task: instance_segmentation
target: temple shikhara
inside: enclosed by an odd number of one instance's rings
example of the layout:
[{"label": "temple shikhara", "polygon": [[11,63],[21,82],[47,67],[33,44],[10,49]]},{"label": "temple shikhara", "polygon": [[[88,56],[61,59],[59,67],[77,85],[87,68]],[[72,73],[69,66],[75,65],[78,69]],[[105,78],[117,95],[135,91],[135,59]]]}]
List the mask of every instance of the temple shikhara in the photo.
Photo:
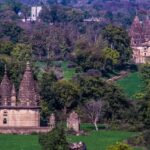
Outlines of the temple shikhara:
[{"label": "temple shikhara", "polygon": [[134,62],[138,64],[139,63],[147,63],[145,62],[150,61],[150,19],[147,17],[144,21],[140,21],[138,16],[137,15],[134,19],[134,20],[129,31],[129,35],[131,39],[131,46],[133,50],[133,58]]},{"label": "temple shikhara", "polygon": [[39,110],[40,110],[39,104],[40,98],[38,93],[37,90],[36,82],[34,81],[31,68],[29,63],[27,63],[25,71],[22,79],[20,85],[18,93],[16,91],[14,86],[9,79],[7,75],[7,71],[5,68],[5,72],[2,80],[0,86],[0,128],[3,127],[3,128],[6,127],[38,127],[40,126],[40,114]]}]

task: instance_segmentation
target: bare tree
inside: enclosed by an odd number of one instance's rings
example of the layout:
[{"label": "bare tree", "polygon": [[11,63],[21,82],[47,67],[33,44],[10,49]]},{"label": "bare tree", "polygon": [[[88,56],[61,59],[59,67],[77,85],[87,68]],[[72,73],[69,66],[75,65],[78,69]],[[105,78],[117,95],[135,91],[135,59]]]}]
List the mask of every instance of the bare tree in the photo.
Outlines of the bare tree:
[{"label": "bare tree", "polygon": [[88,117],[93,124],[94,124],[96,131],[98,131],[97,121],[98,123],[100,116],[101,111],[102,113],[103,102],[101,100],[95,101],[96,100],[92,100],[88,102],[85,104],[85,109],[88,116]]}]

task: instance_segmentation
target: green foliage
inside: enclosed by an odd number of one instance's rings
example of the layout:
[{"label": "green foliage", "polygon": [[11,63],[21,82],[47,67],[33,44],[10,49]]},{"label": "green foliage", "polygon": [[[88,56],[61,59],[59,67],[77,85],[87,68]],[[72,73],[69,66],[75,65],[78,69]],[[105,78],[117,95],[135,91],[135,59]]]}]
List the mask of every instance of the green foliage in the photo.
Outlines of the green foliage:
[{"label": "green foliage", "polygon": [[47,134],[40,135],[39,139],[39,143],[41,144],[43,150],[69,150],[68,145],[66,138],[65,132],[63,128],[62,127],[58,127],[52,130],[52,131],[47,133]]},{"label": "green foliage", "polygon": [[122,143],[118,143],[114,145],[109,147],[107,150],[132,150],[130,146],[126,144]]},{"label": "green foliage", "polygon": [[119,52],[110,48],[105,48],[104,51],[104,59],[105,59],[104,63],[105,69],[113,70],[114,66],[115,64],[116,66],[119,62],[120,55]]},{"label": "green foliage", "polygon": [[[104,60],[103,53],[100,52],[103,52],[99,49],[94,49],[90,48],[92,49],[88,48],[91,50],[85,49],[78,49],[76,52],[76,63],[80,66],[81,66],[83,71],[86,71],[90,69],[96,69],[101,70],[103,68],[103,64]],[[80,45],[81,47],[85,45]]]},{"label": "green foliage", "polygon": [[12,42],[8,41],[2,41],[2,43],[0,43],[0,54],[3,54],[10,55],[12,50],[14,46]]},{"label": "green foliage", "polygon": [[148,64],[145,64],[141,65],[140,70],[140,72],[141,78],[145,85],[145,89],[148,84],[149,84],[150,80],[150,64],[146,63]]},{"label": "green foliage", "polygon": [[18,42],[21,34],[23,30],[23,29],[16,24],[16,23],[8,21],[4,21],[0,23],[0,38],[2,38],[6,39],[4,38],[8,39],[6,38],[11,39],[9,40],[15,43]]},{"label": "green foliage", "polygon": [[49,107],[49,108],[53,110],[53,100],[52,102],[53,98],[53,85],[57,80],[56,76],[52,73],[43,73],[41,78],[39,82],[40,87],[40,91],[41,99],[47,103]]},{"label": "green foliage", "polygon": [[12,52],[11,53],[13,59],[17,62],[26,62],[31,60],[31,54],[32,56],[31,51],[32,50],[30,45],[22,44],[16,44],[15,47],[14,47]]},{"label": "green foliage", "polygon": [[9,9],[12,9],[16,14],[21,10],[22,4],[17,0],[5,0],[5,4],[11,8]]},{"label": "green foliage", "polygon": [[44,22],[48,23],[63,22],[71,22],[78,23],[82,21],[83,21],[84,17],[84,15],[83,11],[82,11],[78,9],[72,8],[68,8],[63,6],[57,5],[52,5],[49,7],[44,6],[44,8],[41,13],[40,16],[40,17]]},{"label": "green foliage", "polygon": [[23,44],[16,44],[13,48],[13,50],[11,52],[11,60],[10,62],[6,62],[8,65],[8,70],[11,78],[17,89],[18,89],[20,80],[21,80],[22,76],[23,73],[26,65],[26,62],[29,61],[31,62],[31,47],[29,45]]},{"label": "green foliage", "polygon": [[99,78],[83,76],[79,76],[78,78],[77,76],[76,82],[78,83],[81,88],[81,96],[82,102],[85,102],[92,99],[95,100],[99,100],[100,98],[103,102],[104,101],[105,106],[104,107],[104,117],[108,119],[112,119],[124,120],[126,112],[129,110],[130,105],[125,96],[123,92],[116,86],[112,84],[104,82],[104,81]]},{"label": "green foliage", "polygon": [[83,101],[87,101],[91,99],[93,99],[97,100],[104,96],[105,86],[106,85],[104,81],[99,78],[90,77],[84,76],[77,76],[76,82],[78,83],[81,88],[82,99]]},{"label": "green foliage", "polygon": [[70,80],[71,81],[62,80],[60,81],[59,81],[54,84],[54,88],[53,89],[55,97],[54,96],[55,101],[61,109],[63,109],[65,114],[67,113],[67,109],[70,108],[70,109],[74,108],[78,104],[80,100],[79,93],[79,87],[74,83]]},{"label": "green foliage", "polygon": [[143,136],[144,136],[145,145],[149,150],[150,148],[150,130],[148,130],[144,132]]},{"label": "green foliage", "polygon": [[120,62],[121,64],[129,61],[132,53],[131,51],[130,44],[130,40],[128,36],[128,33],[123,29],[122,28],[111,25],[107,25],[109,26],[106,26],[103,30],[102,34],[105,41],[106,40],[108,42],[108,46],[114,50],[117,50],[119,52],[120,56]]},{"label": "green foliage", "polygon": [[119,55],[118,51],[110,49],[111,48],[105,48],[104,50],[104,54],[106,61],[110,60],[111,61],[113,65],[118,64],[119,58],[120,55]]}]

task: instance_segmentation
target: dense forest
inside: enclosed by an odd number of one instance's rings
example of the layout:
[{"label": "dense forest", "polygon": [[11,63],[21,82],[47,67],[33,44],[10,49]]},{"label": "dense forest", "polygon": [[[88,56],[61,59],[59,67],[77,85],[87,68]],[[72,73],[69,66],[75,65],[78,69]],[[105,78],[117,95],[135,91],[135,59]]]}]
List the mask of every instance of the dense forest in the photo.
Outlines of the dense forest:
[{"label": "dense forest", "polygon": [[[33,68],[34,77],[38,84],[41,98],[41,126],[47,125],[49,116],[53,111],[59,120],[64,120],[72,110],[76,110],[79,114],[83,122],[90,122],[96,126],[98,122],[108,125],[109,128],[132,131],[142,132],[142,138],[138,137],[131,139],[128,143],[132,145],[140,145],[149,147],[150,143],[149,139],[150,119],[150,98],[149,94],[150,88],[150,64],[138,66],[133,63],[132,58],[132,50],[130,46],[130,39],[128,35],[128,30],[136,13],[139,13],[141,18],[145,17],[150,6],[148,1],[142,1],[138,3],[134,0],[126,1],[103,0],[99,1],[95,0],[87,0],[83,1],[71,0],[66,0],[58,1],[52,0],[44,1],[30,1],[30,5],[27,5],[28,1],[7,0],[6,2],[1,1],[0,8],[0,79],[2,79],[4,72],[4,66],[7,66],[8,75],[15,84],[17,90],[27,61],[30,61]],[[122,71],[135,71],[139,70],[141,77],[144,83],[142,89],[136,100],[130,99],[119,86],[114,83],[108,81],[111,77]],[[42,5],[42,10],[37,21],[33,21],[23,22],[22,19],[30,16],[31,4]],[[96,115],[94,119],[89,118],[87,106],[92,105],[91,109],[100,109],[100,115]],[[100,22],[87,22],[83,20],[92,17],[103,18],[104,20]]]}]

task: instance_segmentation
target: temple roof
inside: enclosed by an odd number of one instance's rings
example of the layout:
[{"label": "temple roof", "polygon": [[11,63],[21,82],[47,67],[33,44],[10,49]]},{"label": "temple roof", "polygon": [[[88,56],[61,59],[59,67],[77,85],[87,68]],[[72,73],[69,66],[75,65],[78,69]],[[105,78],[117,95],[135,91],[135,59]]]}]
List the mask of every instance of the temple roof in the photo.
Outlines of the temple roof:
[{"label": "temple roof", "polygon": [[12,86],[10,81],[7,75],[7,70],[5,66],[5,72],[2,80],[0,86],[1,97],[1,101],[2,105],[10,105],[11,101],[11,90]]},{"label": "temple roof", "polygon": [[135,17],[130,29],[130,33],[131,35],[136,34],[142,34],[142,25],[141,24],[138,16],[135,16]]},{"label": "temple roof", "polygon": [[32,70],[30,66],[30,65],[29,61],[26,65],[26,67],[22,80],[20,84],[19,90],[18,99],[20,103],[18,104],[21,106],[36,106],[38,105],[39,97],[36,86],[36,84],[33,78]]}]

